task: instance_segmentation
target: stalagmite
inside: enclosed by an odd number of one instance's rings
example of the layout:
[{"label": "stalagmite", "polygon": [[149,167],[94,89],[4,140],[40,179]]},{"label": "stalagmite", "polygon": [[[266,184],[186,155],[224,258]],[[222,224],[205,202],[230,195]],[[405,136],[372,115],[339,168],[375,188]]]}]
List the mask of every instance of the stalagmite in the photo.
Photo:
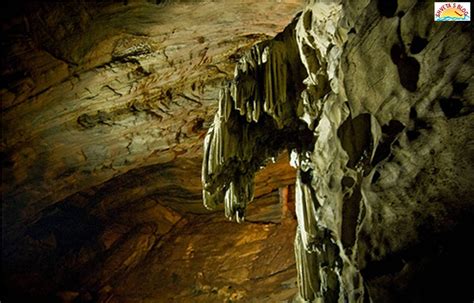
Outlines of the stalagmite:
[{"label": "stalagmite", "polygon": [[317,253],[315,252],[310,252],[306,249],[301,237],[301,231],[299,226],[296,233],[294,248],[295,248],[295,256],[298,276],[297,279],[300,291],[300,296],[307,300],[313,300],[317,297],[321,296],[321,292],[319,291],[320,281],[318,273],[316,271],[318,270]]},{"label": "stalagmite", "polygon": [[296,210],[299,228],[299,232],[304,249],[310,252],[315,250],[315,246],[318,240],[317,237],[317,224],[316,220],[317,216],[316,212],[318,207],[316,198],[312,188],[301,180],[303,178],[300,176],[306,172],[298,171],[296,182]]}]

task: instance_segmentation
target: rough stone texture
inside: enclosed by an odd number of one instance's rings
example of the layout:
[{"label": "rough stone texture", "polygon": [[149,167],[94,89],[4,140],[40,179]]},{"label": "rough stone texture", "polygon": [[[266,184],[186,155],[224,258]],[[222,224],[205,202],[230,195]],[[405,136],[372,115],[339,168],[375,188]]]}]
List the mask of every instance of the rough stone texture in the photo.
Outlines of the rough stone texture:
[{"label": "rough stone texture", "polygon": [[192,2],[164,5],[137,3],[94,6],[79,3],[69,4],[38,4],[34,12],[24,18],[19,17],[4,26],[6,41],[2,47],[7,56],[2,59],[2,146],[2,194],[4,201],[6,235],[13,238],[20,233],[24,223],[34,221],[43,209],[75,193],[103,183],[136,168],[169,162],[178,157],[195,157],[201,154],[201,138],[216,107],[217,93],[223,79],[231,77],[235,61],[248,46],[281,30],[298,7],[298,3],[285,3],[263,2],[257,5],[217,2]]},{"label": "rough stone texture", "polygon": [[194,224],[188,224],[181,228],[174,229],[171,241],[159,249],[155,249],[143,262],[146,264],[123,279],[115,286],[109,302],[253,302],[289,302],[297,293],[296,278],[296,270],[291,240],[294,236],[295,220],[286,220],[281,224],[266,223],[262,224],[246,223],[239,225],[232,222],[226,222],[218,215]]},{"label": "rough stone texture", "polygon": [[[1,63],[2,253],[2,302],[112,302],[157,302],[178,299],[184,302],[268,302],[289,301],[295,293],[295,276],[300,280],[298,300],[321,302],[401,302],[472,301],[471,285],[464,275],[474,270],[468,244],[473,228],[473,142],[472,27],[470,23],[433,23],[433,3],[409,0],[312,1],[283,34],[256,47],[251,46],[283,30],[300,6],[300,2],[211,2],[177,1],[104,3],[29,4],[15,11],[16,16],[2,23]],[[217,109],[222,80],[228,80],[237,76],[224,93],[218,118],[232,116],[234,124],[219,129],[233,130],[232,150],[248,157],[243,162],[222,171],[221,185],[256,173],[254,203],[248,205],[243,226],[230,223],[208,214],[201,203],[201,180],[202,143]],[[267,170],[257,171],[267,158],[289,148],[296,173],[283,164],[286,154]],[[242,209],[241,196],[235,194],[229,201],[231,218]],[[291,257],[294,229],[292,209],[297,210],[299,227],[295,240],[295,258]],[[240,131],[252,122],[252,131]]]},{"label": "rough stone texture", "polygon": [[[155,254],[174,240],[168,236],[177,228],[189,230],[207,220],[210,212],[202,206],[200,172],[203,139],[217,106],[218,93],[223,80],[232,78],[234,66],[244,51],[257,42],[270,38],[283,29],[303,4],[299,1],[230,2],[226,1],[160,1],[156,3],[141,1],[93,3],[79,1],[67,3],[19,3],[2,10],[1,83],[2,237],[2,302],[61,301],[96,302],[110,287],[142,265],[141,261],[151,252]],[[258,176],[257,197],[262,207],[253,206],[251,222],[256,222],[253,231],[259,231],[260,224],[270,224],[270,229],[282,219],[279,190],[294,184],[294,170],[287,165],[287,155]],[[254,248],[264,251],[271,243],[260,237]],[[239,237],[230,237],[227,243],[230,248]],[[238,252],[217,251],[215,255],[229,253],[231,257]],[[189,217],[188,213],[207,215]],[[268,266],[269,274],[273,267],[276,263]]]},{"label": "rough stone texture", "polygon": [[[37,260],[29,264],[29,268],[16,268],[16,275],[7,283],[6,302],[26,301],[53,302],[57,299],[70,296],[77,302],[266,302],[289,302],[297,292],[295,263],[292,247],[296,222],[294,214],[285,217],[280,208],[278,223],[260,222],[250,222],[240,225],[224,220],[220,214],[187,216],[183,217],[158,205],[147,209],[146,213],[152,213],[151,209],[160,216],[166,216],[169,221],[154,217],[153,221],[140,224],[129,222],[129,226],[124,222],[108,222],[95,238],[88,234],[89,243],[77,243],[79,248],[67,247],[57,231],[48,237],[56,240],[57,248],[50,246],[55,252],[41,251],[41,265],[45,268],[38,268]],[[11,293],[19,284],[27,290],[22,293]],[[137,212],[135,216],[145,219],[147,214]],[[59,253],[58,248],[70,250]],[[45,269],[49,270],[46,276]]]},{"label": "rough stone texture", "polygon": [[[474,220],[473,195],[474,173],[472,28],[470,23],[434,23],[432,2],[395,1],[313,1],[284,32],[271,41],[258,44],[241,59],[234,79],[221,94],[220,108],[207,135],[203,167],[204,204],[210,208],[224,202],[227,217],[242,221],[245,205],[252,200],[251,182],[255,168],[283,146],[292,149],[292,163],[297,167],[296,194],[296,210],[298,221],[295,249],[301,301],[322,302],[415,302],[471,300],[472,294],[461,271],[472,271],[474,264],[462,244],[472,230]],[[313,140],[305,141],[307,131],[312,132]],[[273,130],[272,137],[265,135],[268,129]],[[300,119],[307,125],[301,128]]]},{"label": "rough stone texture", "polygon": [[[280,191],[291,191],[295,178],[294,169],[288,165],[288,154],[283,154],[257,174],[257,188],[255,202],[249,206],[248,230],[241,230],[236,224],[214,219],[202,206],[199,170],[202,160],[184,159],[176,160],[172,163],[152,166],[137,170],[72,196],[44,210],[39,220],[29,225],[23,238],[17,240],[15,244],[4,248],[3,282],[6,287],[7,302],[14,300],[49,302],[59,296],[74,295],[79,302],[108,302],[108,298],[113,297],[120,302],[133,302],[148,298],[152,302],[166,302],[174,296],[180,296],[180,301],[197,301],[194,288],[196,269],[210,263],[206,257],[184,262],[167,261],[162,255],[164,248],[171,256],[177,247],[176,236],[185,233],[189,234],[187,240],[202,253],[208,253],[218,267],[226,260],[253,266],[248,274],[253,277],[259,273],[253,256],[261,254],[261,259],[273,258],[274,249],[286,257],[263,267],[266,271],[258,276],[264,281],[260,292],[254,292],[251,287],[255,281],[243,278],[237,285],[246,291],[237,296],[249,301],[254,295],[263,300],[267,297],[285,299],[296,294],[296,286],[285,280],[296,276],[294,267],[290,268],[280,277],[273,279],[271,274],[294,260],[291,247],[295,224],[294,199],[287,195],[285,199],[280,195]],[[247,248],[255,253],[241,255],[241,250],[233,247],[244,237],[255,238],[254,243]],[[171,273],[165,277],[156,274],[159,267],[185,275],[178,286],[171,287],[174,283]],[[209,282],[227,288],[235,272],[229,273],[214,281],[210,272]],[[231,296],[233,291],[216,297],[213,291],[209,297],[201,296],[201,302],[218,301]],[[143,285],[141,295],[131,287],[126,287],[132,279],[136,279],[133,285]],[[284,283],[278,295],[270,288],[270,283]],[[206,239],[210,242],[198,244],[203,238],[200,233],[208,233]],[[149,255],[160,255],[159,259],[148,261]],[[218,249],[210,250],[218,242],[222,242]],[[156,283],[165,285],[157,291]],[[211,229],[206,222],[213,222]],[[189,216],[189,212],[201,215]],[[121,282],[129,275],[126,283]]]}]

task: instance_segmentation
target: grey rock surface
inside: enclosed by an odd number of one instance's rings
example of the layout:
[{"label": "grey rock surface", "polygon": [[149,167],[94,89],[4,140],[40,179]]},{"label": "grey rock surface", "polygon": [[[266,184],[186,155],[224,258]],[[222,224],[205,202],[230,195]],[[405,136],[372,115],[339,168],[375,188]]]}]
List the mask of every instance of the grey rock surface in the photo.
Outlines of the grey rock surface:
[{"label": "grey rock surface", "polygon": [[[247,185],[257,167],[284,146],[292,152],[292,162],[297,169],[296,190],[296,210],[298,221],[295,249],[300,295],[300,300],[315,302],[422,302],[442,300],[467,300],[470,296],[467,283],[458,273],[459,266],[474,267],[469,257],[461,248],[463,239],[468,237],[474,221],[473,193],[473,94],[472,27],[466,22],[433,23],[433,4],[413,1],[313,1],[284,32],[271,41],[258,44],[237,65],[235,77],[221,101],[228,110],[219,111],[208,134],[203,169],[204,204],[211,207],[224,200],[227,216],[242,222],[246,204],[253,199]],[[437,281],[440,276],[449,277],[450,281]],[[271,138],[265,136],[268,129],[273,131]],[[313,140],[305,140],[309,131]],[[454,261],[458,256],[464,261]]]}]

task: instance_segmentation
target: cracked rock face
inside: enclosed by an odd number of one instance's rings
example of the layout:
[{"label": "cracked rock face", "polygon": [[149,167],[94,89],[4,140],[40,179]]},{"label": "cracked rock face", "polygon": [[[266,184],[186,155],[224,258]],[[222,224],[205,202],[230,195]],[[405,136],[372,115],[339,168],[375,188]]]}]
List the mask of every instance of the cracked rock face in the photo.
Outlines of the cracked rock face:
[{"label": "cracked rock face", "polygon": [[300,300],[307,302],[421,302],[470,298],[469,286],[460,272],[463,267],[473,270],[471,258],[462,247],[473,227],[473,135],[472,27],[467,23],[433,23],[433,3],[393,1],[332,2],[314,1],[275,39],[254,46],[237,65],[234,79],[221,94],[220,108],[206,137],[203,167],[204,204],[209,207],[224,203],[227,217],[243,221],[246,206],[252,199],[251,183],[255,172],[266,159],[284,148],[291,150],[292,163],[297,169],[296,190],[296,211],[298,219],[295,248]]},{"label": "cracked rock face", "polygon": [[[309,1],[304,8],[299,1],[124,1],[120,3],[30,3],[3,10],[1,56],[2,265],[2,302],[291,302],[444,302],[473,300],[469,280],[463,277],[474,269],[468,245],[473,227],[473,141],[472,26],[467,22],[433,23],[433,3],[411,0]],[[206,209],[203,204],[243,223],[238,225]]]},{"label": "cracked rock face", "polygon": [[[240,5],[229,5],[220,2],[160,6],[149,4],[111,5],[97,8],[83,4],[74,5],[44,4],[30,9],[39,11],[24,18],[18,17],[5,26],[7,41],[4,46],[7,56],[2,62],[2,76],[6,85],[2,89],[2,142],[3,176],[2,195],[7,202],[4,206],[9,214],[6,223],[8,227],[33,220],[41,210],[75,193],[89,188],[136,168],[168,162],[178,157],[194,157],[201,153],[200,137],[204,134],[218,95],[218,89],[223,79],[230,77],[234,62],[242,50],[282,28],[298,5],[289,3],[279,5],[267,2],[253,8]],[[274,11],[269,18],[264,17],[267,11]],[[259,24],[258,19],[266,19],[267,23]],[[193,11],[192,19],[188,14]]]},{"label": "cracked rock face", "polygon": [[[4,302],[52,301],[111,302],[113,296],[125,302],[151,297],[155,301],[167,292],[166,287],[153,291],[161,276],[153,276],[140,299],[121,283],[138,268],[157,270],[145,262],[146,256],[159,254],[164,246],[169,254],[179,230],[213,235],[222,229],[234,230],[219,219],[210,232],[203,223],[213,215],[202,206],[201,185],[202,142],[214,114],[223,80],[230,80],[236,63],[245,51],[258,42],[269,38],[282,31],[302,5],[300,1],[225,2],[221,1],[126,1],[119,3],[29,3],[2,10],[2,39],[1,80],[2,238],[2,289],[6,289]],[[294,170],[281,158],[269,171],[258,173],[255,195],[261,207],[249,212],[248,232],[222,240],[230,246],[247,236],[252,240],[248,247],[255,255],[239,256],[229,252],[229,259],[250,266],[256,254],[265,259],[272,257],[270,237],[278,230],[292,237],[294,224],[278,227],[282,218],[279,193],[294,185]],[[248,276],[270,286],[275,279],[281,282],[282,297],[291,297],[295,292],[292,269],[286,270],[294,261],[290,253],[270,264],[263,272],[253,271],[234,284],[236,295],[242,299],[253,297]],[[157,266],[167,263],[174,271],[189,270],[180,280],[179,288],[165,294],[172,297],[181,293],[181,302],[194,302],[197,269],[206,259],[189,256],[185,263],[162,258],[155,260]],[[234,292],[226,288],[224,294],[214,294],[214,288],[229,287],[230,272],[217,281],[207,278],[203,302],[231,297]],[[217,260],[224,253],[222,248],[206,254]],[[162,285],[172,285],[175,278],[171,271]],[[200,237],[184,240],[195,246]],[[153,272],[137,276],[143,278]],[[196,264],[186,268],[191,261]]]}]

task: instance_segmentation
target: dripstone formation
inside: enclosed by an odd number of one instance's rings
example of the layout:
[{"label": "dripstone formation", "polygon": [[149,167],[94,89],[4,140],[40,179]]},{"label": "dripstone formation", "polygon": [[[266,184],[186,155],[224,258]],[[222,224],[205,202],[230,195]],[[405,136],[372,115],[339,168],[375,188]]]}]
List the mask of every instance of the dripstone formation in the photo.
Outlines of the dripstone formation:
[{"label": "dripstone formation", "polygon": [[298,222],[295,243],[295,251],[299,289],[298,299],[305,302],[421,302],[472,298],[467,281],[457,273],[461,267],[471,271],[474,264],[463,246],[473,228],[474,145],[472,27],[468,22],[433,23],[433,3],[412,1],[375,1],[312,1],[282,33],[271,40],[255,45],[238,63],[233,80],[221,89],[218,111],[206,136],[202,175],[204,205],[211,209],[224,202],[226,216],[239,222],[244,221],[246,205],[253,200],[253,175],[270,159],[286,148],[291,152],[291,164],[297,168],[296,191],[296,210]]},{"label": "dripstone formation", "polygon": [[[132,1],[24,1],[2,4],[0,89],[2,237],[1,302],[84,303],[178,302],[182,303],[239,302],[472,302],[473,260],[470,245],[474,228],[474,156],[472,22],[433,22],[433,1],[397,0],[327,1],[280,0],[238,1],[179,0],[169,1],[136,0]],[[225,208],[225,216],[242,224],[231,222],[218,212]]]}]

